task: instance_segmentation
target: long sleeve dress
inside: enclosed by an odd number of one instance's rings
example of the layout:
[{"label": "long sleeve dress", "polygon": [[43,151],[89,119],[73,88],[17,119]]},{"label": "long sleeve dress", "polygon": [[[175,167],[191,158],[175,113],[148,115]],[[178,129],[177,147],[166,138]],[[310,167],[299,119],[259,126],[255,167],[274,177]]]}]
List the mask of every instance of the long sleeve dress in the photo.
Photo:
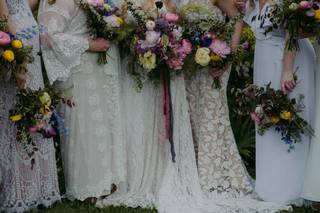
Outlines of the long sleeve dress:
[{"label": "long sleeve dress", "polygon": [[119,57],[118,48],[114,45],[108,52],[110,56],[107,65],[97,65],[98,54],[87,52],[89,45],[89,36],[84,12],[79,8],[76,0],[58,0],[51,5],[46,1],[42,1],[39,10],[39,23],[44,26],[44,31],[41,36],[42,48],[45,66],[51,83],[56,82],[57,87],[60,88],[66,98],[75,103],[74,107],[63,106],[62,110],[69,133],[62,137],[62,153],[65,177],[67,198],[82,200],[91,197],[98,197],[110,194],[113,184],[117,186],[126,179],[126,153],[125,142],[122,136],[122,126],[120,112],[120,88],[118,76],[119,64]]}]

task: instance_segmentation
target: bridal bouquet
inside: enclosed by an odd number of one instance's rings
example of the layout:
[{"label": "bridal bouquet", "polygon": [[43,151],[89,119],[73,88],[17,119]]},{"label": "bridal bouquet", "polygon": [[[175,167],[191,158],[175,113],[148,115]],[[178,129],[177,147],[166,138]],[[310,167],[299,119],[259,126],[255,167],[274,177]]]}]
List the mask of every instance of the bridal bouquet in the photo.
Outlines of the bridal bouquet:
[{"label": "bridal bouquet", "polygon": [[[118,42],[126,38],[132,29],[124,21],[124,17],[120,13],[119,8],[115,7],[111,0],[80,0],[80,6],[84,11],[87,17],[87,24],[91,35],[96,38],[99,37],[112,41]],[[107,52],[101,54],[100,52],[98,62],[100,64],[107,64]]]},{"label": "bridal bouquet", "polygon": [[287,30],[289,35],[287,43],[287,48],[291,50],[297,48],[297,42],[300,36],[304,34],[309,35],[319,35],[320,31],[320,0],[283,0],[282,2],[275,5],[268,16],[271,17],[271,21],[273,25],[270,29],[267,30],[267,33],[271,31],[276,28],[283,26]]},{"label": "bridal bouquet", "polygon": [[60,102],[67,103],[71,107],[72,105],[69,101],[67,102],[62,98],[60,97],[59,93],[52,88],[45,88],[37,91],[33,91],[29,89],[25,89],[21,90],[17,93],[17,102],[14,107],[10,112],[10,120],[14,123],[17,128],[16,136],[17,140],[21,143],[26,151],[31,158],[36,150],[38,149],[32,139],[32,135],[39,134],[44,138],[51,138],[55,136],[59,133],[61,134],[65,133],[64,122],[63,120],[56,111],[56,107]]},{"label": "bridal bouquet", "polygon": [[289,145],[289,153],[294,147],[294,143],[301,142],[301,135],[305,134],[309,136],[313,136],[314,132],[311,126],[299,115],[303,110],[303,104],[302,102],[304,97],[302,95],[297,99],[291,99],[281,91],[271,88],[271,84],[269,84],[265,87],[258,87],[253,84],[242,90],[238,89],[232,92],[235,94],[235,101],[237,104],[237,113],[241,115],[249,115],[258,127],[258,134],[263,135],[268,130],[272,128],[280,133],[282,141]]},{"label": "bridal bouquet", "polygon": [[165,76],[165,71],[177,71],[182,70],[185,60],[192,50],[192,45],[187,39],[183,39],[183,29],[179,24],[179,15],[172,12],[167,12],[163,14],[159,14],[155,17],[154,17],[133,4],[131,1],[127,1],[128,9],[137,21],[138,25],[136,32],[133,36],[131,44],[131,53],[134,59],[143,69],[135,69],[132,74],[136,80],[139,88],[141,89],[143,85],[143,80],[144,76],[154,79],[158,79]]},{"label": "bridal bouquet", "polygon": [[0,18],[0,56],[1,54],[0,61],[0,75],[3,75],[6,80],[9,80],[14,74],[18,72],[22,69],[26,69],[26,64],[32,62],[33,60],[32,51],[32,47],[28,46],[24,46],[21,40],[15,39],[15,37],[9,33],[5,32],[6,30],[6,21],[4,18]]},{"label": "bridal bouquet", "polygon": [[[181,11],[184,18],[184,37],[188,38],[192,42],[193,48],[194,62],[202,67],[208,67],[213,68],[217,70],[225,68],[233,59],[231,49],[228,43],[231,39],[233,26],[233,22],[226,22],[225,18],[223,18],[222,14],[218,14],[208,9],[206,5],[196,4],[188,4],[183,7]],[[215,88],[221,88],[220,80],[217,76],[214,80],[214,84]]]}]

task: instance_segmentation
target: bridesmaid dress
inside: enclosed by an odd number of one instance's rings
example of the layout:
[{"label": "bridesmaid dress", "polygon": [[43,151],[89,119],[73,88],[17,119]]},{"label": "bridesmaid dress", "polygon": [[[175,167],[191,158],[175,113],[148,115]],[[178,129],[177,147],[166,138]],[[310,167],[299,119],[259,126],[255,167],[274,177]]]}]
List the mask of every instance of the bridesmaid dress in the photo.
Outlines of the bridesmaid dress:
[{"label": "bridesmaid dress", "polygon": [[[254,196],[254,182],[248,173],[239,153],[230,122],[227,95],[227,86],[231,70],[231,66],[223,75],[220,80],[222,88],[217,90],[212,86],[213,80],[207,69],[199,70],[195,75],[191,75],[187,81],[187,92],[190,109],[190,114],[192,125],[194,142],[198,150],[197,154],[198,158],[198,167],[200,183],[203,191],[209,196],[220,195],[228,197]],[[210,0],[198,0],[197,2],[208,5],[217,14],[221,14],[217,17],[223,20],[225,18],[219,8],[214,5],[214,1]]]},{"label": "bridesmaid dress", "polygon": [[[41,205],[49,206],[60,199],[59,187],[58,182],[56,164],[54,142],[50,139],[44,139],[39,135],[33,137],[38,150],[35,154],[35,163],[32,170],[31,162],[29,157],[21,145],[16,139],[16,128],[9,120],[9,110],[12,109],[16,99],[16,87],[13,81],[7,82],[0,78],[0,174],[0,212],[24,212]],[[34,62],[28,65],[28,78],[27,87],[35,90],[43,87],[43,80],[40,59],[38,55],[39,49],[39,27],[33,16],[28,0],[6,0],[11,18],[17,33],[17,37],[23,40],[24,44],[33,46],[33,54],[35,58]]]},{"label": "bridesmaid dress", "polygon": [[320,202],[320,170],[319,166],[320,160],[320,83],[319,85],[320,79],[320,46],[318,42],[315,47],[317,51],[317,62],[316,83],[316,104],[315,121],[315,125],[314,127],[315,131],[315,135],[311,142],[310,151],[307,168],[303,191],[301,196],[306,199],[311,201]]},{"label": "bridesmaid dress", "polygon": [[[263,200],[286,204],[294,204],[299,205],[303,203],[300,197],[302,190],[309,152],[310,137],[303,136],[301,143],[295,144],[295,149],[291,153],[287,153],[288,147],[281,139],[279,134],[273,130],[269,130],[262,136],[256,133],[256,191]],[[258,86],[264,86],[270,82],[272,87],[279,90],[282,71],[282,63],[285,46],[285,42],[284,31],[280,29],[269,33],[265,36],[265,27],[269,27],[271,23],[267,18],[267,14],[271,7],[268,3],[260,10],[259,0],[255,0],[255,8],[248,8],[244,20],[252,29],[256,38],[254,69],[254,83]],[[300,94],[304,95],[303,103],[305,106],[302,116],[311,123],[312,121],[314,102],[314,76],[315,54],[311,44],[307,39],[299,40],[299,50],[295,62],[295,68],[299,67],[297,75],[300,82],[292,93],[290,93],[290,97],[299,98]]]},{"label": "bridesmaid dress", "polygon": [[112,46],[108,52],[110,56],[107,65],[98,65],[97,60],[98,53],[87,52],[89,45],[89,38],[85,14],[78,6],[79,0],[57,0],[52,6],[46,1],[41,1],[39,12],[39,23],[45,27],[41,37],[44,62],[51,83],[55,82],[65,96],[75,102],[75,107],[61,106],[66,121],[66,125],[69,129],[69,134],[63,135],[61,145],[66,185],[66,196],[70,199],[84,200],[91,197],[97,197],[109,195],[113,189],[113,185],[118,186],[126,180],[126,149],[123,137],[120,110],[120,84],[118,74],[120,67],[120,58],[117,46]]}]

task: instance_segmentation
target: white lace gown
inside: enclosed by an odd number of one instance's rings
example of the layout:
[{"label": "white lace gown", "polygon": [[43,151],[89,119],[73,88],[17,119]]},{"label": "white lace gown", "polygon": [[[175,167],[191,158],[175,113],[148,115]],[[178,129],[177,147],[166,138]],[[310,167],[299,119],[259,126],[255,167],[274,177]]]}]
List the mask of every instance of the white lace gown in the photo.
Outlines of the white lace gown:
[{"label": "white lace gown", "polygon": [[[217,198],[213,199],[206,199],[200,187],[192,138],[192,133],[189,115],[189,108],[186,95],[184,76],[179,74],[172,76],[171,87],[174,123],[174,142],[177,155],[175,164],[172,161],[169,142],[164,138],[164,123],[162,120],[163,116],[161,87],[156,89],[147,85],[142,93],[134,95],[132,85],[125,81],[128,96],[126,97],[130,107],[127,112],[137,112],[142,111],[138,116],[145,110],[149,114],[143,115],[142,119],[132,120],[127,127],[127,134],[131,132],[133,127],[137,133],[141,131],[148,137],[131,135],[126,136],[134,139],[129,142],[128,151],[128,160],[135,162],[129,164],[128,169],[128,190],[121,191],[98,202],[97,206],[101,208],[111,205],[123,205],[133,207],[155,207],[159,213],[205,213],[258,212],[275,212],[282,208],[287,209],[285,207],[270,203],[264,203],[252,200],[232,199]],[[125,114],[129,120],[136,118],[131,114]],[[138,96],[142,96],[138,98],[144,102],[133,101]],[[149,129],[145,128],[146,124],[150,124]],[[138,121],[143,122],[142,126]],[[149,107],[156,110],[148,109]]]},{"label": "white lace gown", "polygon": [[44,32],[41,36],[44,60],[50,81],[56,83],[66,97],[75,103],[75,107],[63,106],[64,115],[66,120],[66,125],[69,129],[69,133],[62,138],[62,151],[66,185],[66,196],[71,199],[77,199],[82,201],[90,197],[98,197],[110,194],[113,184],[119,186],[126,179],[126,149],[122,131],[122,123],[120,113],[120,98],[119,69],[119,54],[116,45],[109,50],[109,59],[107,65],[97,65],[98,54],[86,52],[89,46],[88,41],[89,37],[86,25],[86,17],[83,12],[78,6],[76,0],[58,0],[53,5],[49,5],[47,0],[41,2],[39,14],[39,23],[44,26]]},{"label": "white lace gown", "polygon": [[[213,79],[210,75],[207,68],[200,70],[194,75],[189,76],[187,80],[187,92],[190,109],[190,113],[193,132],[194,142],[198,150],[197,149],[199,178],[202,189],[209,197],[217,195],[228,197],[233,197],[250,196],[254,194],[254,184],[245,167],[240,156],[233,133],[230,121],[227,97],[227,87],[231,68],[220,78],[222,89],[215,89],[213,86]],[[218,15],[217,17],[223,21],[224,17],[220,9],[214,5],[214,1],[208,0],[199,1],[200,3],[210,5],[209,7]]]},{"label": "white lace gown", "polygon": [[306,174],[304,182],[304,185],[302,193],[302,197],[306,199],[311,201],[320,202],[320,172],[319,168],[320,156],[320,95],[320,83],[319,85],[320,79],[320,47],[318,42],[315,47],[317,51],[317,56],[316,79],[316,102],[315,122],[314,128],[315,130],[315,135],[311,142],[309,158],[308,160]]},{"label": "white lace gown", "polygon": [[[303,135],[301,143],[295,144],[295,149],[291,153],[287,153],[288,147],[281,139],[280,135],[276,131],[270,130],[263,136],[256,134],[256,191],[263,200],[286,204],[301,204],[301,195],[308,158],[310,138]],[[284,31],[280,30],[268,33],[265,37],[264,33],[265,31],[264,27],[270,26],[271,22],[265,17],[271,6],[267,3],[260,12],[259,9],[259,1],[257,0],[255,9],[247,9],[247,13],[245,18],[245,22],[250,25],[256,37],[256,42],[254,68],[254,83],[259,86],[264,86],[270,82],[272,87],[276,89],[280,89],[280,84],[282,68],[282,63],[285,45]],[[299,48],[295,63],[295,67],[299,67],[296,74],[300,82],[290,96],[298,98],[302,93],[305,97],[303,101],[305,108],[303,113],[303,117],[312,124],[314,101],[314,72],[315,56],[314,51],[309,41],[305,39],[299,41]]]},{"label": "white lace gown", "polygon": [[[32,167],[30,159],[15,137],[16,133],[15,127],[9,120],[9,111],[14,106],[16,89],[14,81],[6,82],[1,78],[0,89],[0,211],[11,212],[23,212],[36,207],[41,204],[47,206],[49,206],[60,199],[56,166],[54,145],[52,140],[44,139],[39,135],[33,138],[39,150],[35,154],[35,163],[32,170]],[[7,0],[7,5],[18,37],[23,40],[24,44],[33,46],[33,53],[35,60],[33,63],[28,65],[28,79],[27,86],[32,89],[38,89],[43,87],[43,81],[41,69],[40,58],[37,54],[39,51],[39,28],[33,16],[27,0]]]}]

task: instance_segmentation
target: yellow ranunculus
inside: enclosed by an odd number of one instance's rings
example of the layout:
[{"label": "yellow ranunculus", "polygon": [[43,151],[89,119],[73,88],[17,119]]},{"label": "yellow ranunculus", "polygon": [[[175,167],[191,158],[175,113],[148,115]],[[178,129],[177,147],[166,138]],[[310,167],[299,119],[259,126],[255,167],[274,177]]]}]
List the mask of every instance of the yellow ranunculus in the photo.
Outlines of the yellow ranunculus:
[{"label": "yellow ranunculus", "polygon": [[19,40],[13,40],[11,43],[12,47],[14,47],[16,49],[21,49],[23,47],[23,43]]},{"label": "yellow ranunculus", "polygon": [[49,106],[46,105],[40,108],[40,113],[44,115],[45,116],[47,116],[51,111]]},{"label": "yellow ranunculus", "polygon": [[146,69],[150,71],[156,68],[156,55],[153,53],[149,51],[147,52],[139,57],[140,64],[142,65],[144,69]]},{"label": "yellow ranunculus", "polygon": [[279,122],[280,120],[280,118],[278,117],[272,117],[271,120],[271,122],[275,124]]},{"label": "yellow ranunculus", "polygon": [[320,9],[316,10],[315,13],[314,18],[318,20],[320,20]]},{"label": "yellow ranunculus", "polygon": [[21,120],[22,119],[22,115],[20,114],[16,114],[18,115],[11,116],[10,119],[12,122],[17,122]]},{"label": "yellow ranunculus", "polygon": [[40,101],[42,105],[46,105],[50,107],[51,105],[51,99],[50,95],[46,92],[42,93],[42,94],[39,98]]},{"label": "yellow ranunculus", "polygon": [[121,17],[116,17],[116,21],[119,26],[123,25],[124,21]]},{"label": "yellow ranunculus", "polygon": [[217,62],[222,60],[222,58],[218,55],[214,53],[211,53],[210,57],[213,62]]},{"label": "yellow ranunculus", "polygon": [[196,63],[202,66],[207,66],[209,63],[211,59],[210,56],[210,49],[208,48],[199,48],[196,53],[195,58]]},{"label": "yellow ranunculus", "polygon": [[291,120],[293,115],[291,112],[287,111],[284,111],[280,113],[280,118],[286,120]]},{"label": "yellow ranunculus", "polygon": [[11,50],[7,50],[3,52],[2,56],[6,61],[10,62],[14,61],[15,57],[15,55],[13,51]]}]

